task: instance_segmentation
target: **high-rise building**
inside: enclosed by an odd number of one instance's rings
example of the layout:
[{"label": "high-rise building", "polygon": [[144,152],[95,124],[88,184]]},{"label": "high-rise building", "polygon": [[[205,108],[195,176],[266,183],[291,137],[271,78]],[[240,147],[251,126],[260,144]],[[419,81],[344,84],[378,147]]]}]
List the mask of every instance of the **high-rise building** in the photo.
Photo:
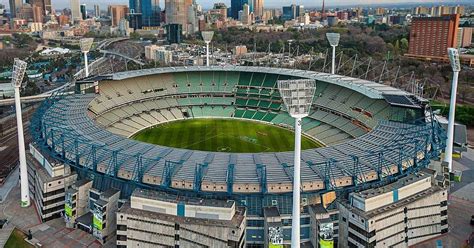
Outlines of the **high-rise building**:
[{"label": "high-rise building", "polygon": [[455,14],[464,15],[465,13],[465,7],[463,6],[458,6],[460,5],[452,7],[451,14]]},{"label": "high-rise building", "polygon": [[417,6],[419,7],[415,7],[412,12],[415,15],[426,15],[430,14],[430,9],[429,7]]},{"label": "high-rise building", "polygon": [[470,47],[472,43],[473,28],[469,27],[458,28],[458,43],[457,47],[459,48],[462,47],[462,48],[466,47]]},{"label": "high-rise building", "polygon": [[49,14],[53,14],[52,9],[52,5],[51,0],[43,0],[43,2],[44,10],[47,15]]},{"label": "high-rise building", "polygon": [[81,20],[82,18],[81,12],[80,9],[80,0],[70,0],[71,18],[71,22],[73,22],[77,20]]},{"label": "high-rise building", "polygon": [[34,22],[39,23],[43,23],[43,19],[44,15],[43,13],[43,9],[42,7],[37,5],[34,5],[32,6],[33,10],[33,18]]},{"label": "high-rise building", "polygon": [[22,0],[9,0],[10,8],[11,17],[17,17],[17,14],[19,10],[23,3]]},{"label": "high-rise building", "polygon": [[194,3],[192,5],[188,6],[187,23],[186,22],[187,27],[185,29],[186,32],[189,33],[194,33],[198,31],[198,24],[197,19],[198,7],[199,6]]},{"label": "high-rise building", "polygon": [[129,11],[128,6],[126,5],[110,5],[108,8],[109,15],[111,18],[111,23],[112,27],[117,27],[119,24],[121,19],[124,19]]},{"label": "high-rise building", "polygon": [[130,10],[130,20],[131,20],[130,24],[132,28],[137,29],[156,27],[160,25],[160,16],[161,10],[159,6],[159,0],[130,0],[129,4]]},{"label": "high-rise building", "polygon": [[52,14],[52,9],[51,0],[27,0],[24,2],[31,4],[32,6],[36,6],[40,7],[43,14],[44,15],[48,15]]},{"label": "high-rise building", "polygon": [[295,20],[298,17],[304,16],[305,12],[304,6],[302,5],[296,5],[295,8],[296,8],[295,11],[296,15],[295,13]]},{"label": "high-rise building", "polygon": [[29,4],[23,4],[18,10],[17,16],[18,18],[27,20],[32,21],[34,17],[33,13],[33,9],[31,5]]},{"label": "high-rise building", "polygon": [[237,20],[238,18],[239,20],[239,11],[242,11],[243,9],[244,4],[248,4],[253,0],[231,0],[231,13],[230,17],[231,17]]},{"label": "high-rise building", "polygon": [[81,16],[82,20],[88,19],[87,18],[87,11],[86,6],[85,4],[81,4],[80,7]]},{"label": "high-rise building", "polygon": [[282,17],[283,20],[293,20],[300,16],[304,16],[305,11],[303,5],[297,5],[293,4],[289,6],[283,6],[282,9],[283,12]]},{"label": "high-rise building", "polygon": [[375,15],[384,15],[386,10],[384,9],[386,8],[376,8],[375,11]]},{"label": "high-rise building", "polygon": [[99,16],[100,18],[100,9],[99,5],[95,4],[97,5],[94,5],[94,16],[98,18]]},{"label": "high-rise building", "polygon": [[181,24],[182,26],[182,30],[185,34],[189,32],[188,27],[189,16],[190,12],[190,8],[193,4],[192,0],[166,0],[165,3],[166,23],[169,24]]},{"label": "high-rise building", "polygon": [[281,18],[284,20],[291,20],[295,17],[294,16],[292,9],[292,6],[283,6],[282,9],[282,14]]},{"label": "high-rise building", "polygon": [[412,19],[412,25],[410,35],[409,51],[406,56],[418,58],[441,60],[445,60],[447,57],[447,48],[453,47],[457,47],[457,35],[460,18],[458,14],[453,15],[446,15],[439,17],[416,17]]},{"label": "high-rise building", "polygon": [[[430,14],[432,16],[439,16],[451,14],[457,14],[464,15],[465,11],[465,10],[464,6],[446,6],[440,5],[442,6],[436,6],[432,7],[429,9],[429,13],[425,13],[428,14]],[[423,10],[423,13],[419,13],[422,14],[426,14],[424,13],[425,9],[423,7],[419,7],[415,9],[415,14],[418,9],[419,11]]]},{"label": "high-rise building", "polygon": [[213,8],[210,12],[214,14],[215,15],[219,15],[218,19],[222,21],[225,21],[227,18],[227,6],[223,3],[215,3]]},{"label": "high-rise building", "polygon": [[241,17],[241,22],[245,25],[249,25],[251,24],[250,19],[250,6],[248,4],[244,4]]},{"label": "high-rise building", "polygon": [[177,43],[177,44],[181,43],[182,35],[183,31],[182,30],[182,25],[180,24],[167,24],[165,27],[166,31],[167,39],[168,42],[172,44]]},{"label": "high-rise building", "polygon": [[256,16],[261,17],[263,16],[264,6],[264,0],[254,0],[254,15]]}]

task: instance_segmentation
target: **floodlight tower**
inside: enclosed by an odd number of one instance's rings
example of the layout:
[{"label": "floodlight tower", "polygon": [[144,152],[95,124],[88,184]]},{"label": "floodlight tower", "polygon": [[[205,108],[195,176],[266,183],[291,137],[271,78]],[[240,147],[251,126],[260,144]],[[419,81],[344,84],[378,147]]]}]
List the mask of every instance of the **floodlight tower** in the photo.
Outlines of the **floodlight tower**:
[{"label": "floodlight tower", "polygon": [[206,65],[209,66],[210,62],[209,64],[210,59],[209,52],[209,45],[212,40],[214,33],[214,31],[203,31],[201,32],[204,42],[205,40],[206,46]]},{"label": "floodlight tower", "polygon": [[288,40],[288,45],[289,43],[288,50],[288,57],[291,58],[291,45],[293,41],[294,40],[289,39],[291,40]]},{"label": "floodlight tower", "polygon": [[288,112],[295,120],[295,148],[294,159],[293,192],[292,224],[291,248],[300,248],[300,181],[301,131],[302,119],[308,115],[310,111],[316,87],[316,84],[314,80],[306,79],[301,79],[297,80],[278,80],[278,87]]},{"label": "floodlight tower", "polygon": [[331,74],[335,74],[335,67],[336,51],[336,47],[338,46],[340,38],[340,34],[338,33],[326,33],[326,36],[329,42],[332,47],[332,67]]},{"label": "floodlight tower", "polygon": [[453,72],[453,78],[451,91],[450,106],[448,125],[447,136],[447,141],[445,153],[444,162],[448,163],[449,172],[452,172],[452,154],[454,138],[454,133],[455,111],[456,99],[458,79],[459,73],[461,69],[459,54],[458,50],[454,48],[448,48],[448,53]]},{"label": "floodlight tower", "polygon": [[25,150],[24,137],[22,117],[22,113],[20,97],[20,88],[22,85],[24,75],[27,67],[27,63],[19,59],[15,58],[13,67],[12,78],[11,82],[14,88],[15,100],[15,106],[16,110],[18,143],[19,152],[20,172],[21,201],[21,207],[28,207],[30,204],[30,200],[28,182],[28,178],[26,160],[26,154]]},{"label": "floodlight tower", "polygon": [[87,55],[88,53],[89,52],[94,40],[93,38],[84,38],[80,40],[80,46],[81,50],[84,55],[84,59],[86,76],[87,77],[89,76],[88,59]]}]

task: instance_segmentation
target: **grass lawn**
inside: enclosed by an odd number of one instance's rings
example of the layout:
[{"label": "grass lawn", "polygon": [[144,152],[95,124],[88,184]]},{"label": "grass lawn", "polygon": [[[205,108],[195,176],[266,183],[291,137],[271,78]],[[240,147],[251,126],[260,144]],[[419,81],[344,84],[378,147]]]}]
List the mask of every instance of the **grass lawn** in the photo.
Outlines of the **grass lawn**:
[{"label": "grass lawn", "polygon": [[17,229],[14,229],[12,233],[7,241],[5,245],[5,248],[32,248],[33,246],[28,243],[24,240],[26,237],[26,235],[24,233]]},{"label": "grass lawn", "polygon": [[[194,150],[228,152],[245,153],[290,151],[294,149],[294,132],[278,127],[261,123],[249,121],[222,119],[192,119],[190,120],[177,121],[156,126],[142,131],[133,136],[132,139],[154,144],[178,148],[182,148]],[[307,137],[302,137],[302,149],[308,149],[322,146]]]}]

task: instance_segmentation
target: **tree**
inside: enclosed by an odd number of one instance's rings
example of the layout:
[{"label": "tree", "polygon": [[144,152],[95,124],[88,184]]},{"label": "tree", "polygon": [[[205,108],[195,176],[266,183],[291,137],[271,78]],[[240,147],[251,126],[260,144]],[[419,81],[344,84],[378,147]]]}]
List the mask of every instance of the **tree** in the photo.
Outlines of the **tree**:
[{"label": "tree", "polygon": [[140,35],[136,32],[132,32],[130,35],[130,39],[135,40],[136,40],[140,39]]},{"label": "tree", "polygon": [[394,47],[394,53],[398,55],[399,53],[400,55],[400,44],[399,40],[396,40]]},{"label": "tree", "polygon": [[409,44],[408,40],[406,38],[402,38],[400,41],[401,45],[400,43],[400,47],[402,51],[402,53],[404,53],[408,52]]}]

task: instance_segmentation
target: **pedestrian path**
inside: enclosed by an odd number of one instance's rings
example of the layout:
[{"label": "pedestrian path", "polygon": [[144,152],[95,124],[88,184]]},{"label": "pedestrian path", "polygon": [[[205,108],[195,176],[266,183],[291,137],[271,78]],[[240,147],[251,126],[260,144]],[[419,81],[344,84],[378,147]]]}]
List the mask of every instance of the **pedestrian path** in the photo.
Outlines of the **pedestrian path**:
[{"label": "pedestrian path", "polygon": [[4,228],[0,229],[0,247],[4,247],[14,228],[12,225],[6,225],[8,226],[4,226]]},{"label": "pedestrian path", "polygon": [[7,199],[8,195],[14,187],[18,185],[19,181],[19,167],[17,166],[10,174],[7,178],[3,185],[0,186],[0,203],[2,203]]}]

